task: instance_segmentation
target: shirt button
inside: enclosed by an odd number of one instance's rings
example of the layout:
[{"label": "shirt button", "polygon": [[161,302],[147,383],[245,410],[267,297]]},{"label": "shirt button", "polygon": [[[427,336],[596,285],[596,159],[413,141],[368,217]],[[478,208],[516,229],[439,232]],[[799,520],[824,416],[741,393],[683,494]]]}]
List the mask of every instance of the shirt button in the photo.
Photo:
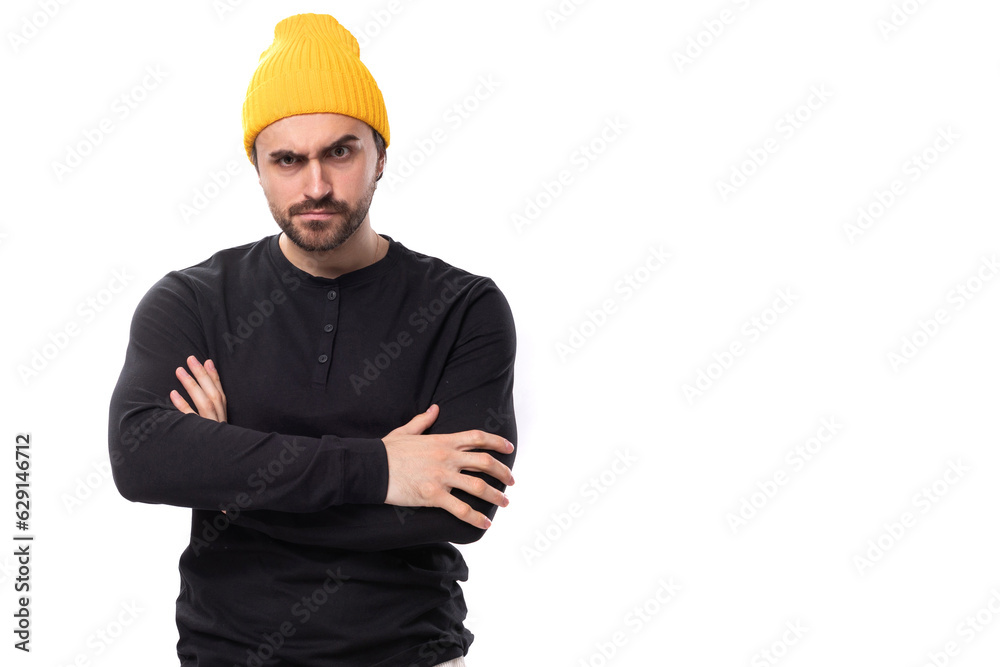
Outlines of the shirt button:
[{"label": "shirt button", "polygon": [[328,324],[324,326],[324,331],[327,332],[332,332],[334,327],[333,326],[332,324]]},{"label": "shirt button", "polygon": [[324,354],[325,355],[320,355],[318,359],[319,363],[326,363],[328,360],[328,356]]},{"label": "shirt button", "polygon": [[328,293],[328,299],[332,301],[336,298],[337,294],[335,290],[330,290]]}]

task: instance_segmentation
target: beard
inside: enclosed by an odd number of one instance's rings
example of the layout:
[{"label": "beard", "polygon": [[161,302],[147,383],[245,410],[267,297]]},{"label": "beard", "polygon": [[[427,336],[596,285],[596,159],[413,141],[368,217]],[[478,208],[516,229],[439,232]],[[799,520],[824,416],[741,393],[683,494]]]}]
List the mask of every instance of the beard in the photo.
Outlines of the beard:
[{"label": "beard", "polygon": [[[348,202],[334,199],[331,194],[319,200],[309,200],[292,205],[286,211],[282,211],[275,203],[268,199],[268,204],[273,217],[290,241],[303,250],[311,252],[318,252],[334,250],[350,239],[363,222],[367,216],[376,186],[376,182],[374,178],[366,191],[353,207]],[[343,215],[343,223],[334,219],[322,220],[305,220],[296,225],[293,221],[293,216],[311,212],[323,212]]]}]

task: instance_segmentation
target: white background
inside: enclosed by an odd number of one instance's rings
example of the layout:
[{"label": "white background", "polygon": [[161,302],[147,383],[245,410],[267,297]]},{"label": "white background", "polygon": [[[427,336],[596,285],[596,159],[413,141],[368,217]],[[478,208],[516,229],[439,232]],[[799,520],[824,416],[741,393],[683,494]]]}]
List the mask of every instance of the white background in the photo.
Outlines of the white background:
[{"label": "white background", "polygon": [[[107,406],[123,361],[131,314],[148,287],[166,273],[278,231],[241,147],[240,112],[246,85],[280,18],[299,12],[330,12],[360,38],[363,58],[385,94],[391,125],[388,173],[370,211],[376,231],[497,282],[512,305],[519,335],[515,393],[520,445],[510,503],[481,542],[467,546],[470,667],[522,665],[769,665],[766,649],[783,665],[925,665],[994,665],[1000,652],[997,389],[1000,286],[988,262],[997,259],[998,5],[993,2],[727,0],[663,3],[598,0],[536,3],[403,2],[64,2],[9,0],[2,11],[3,185],[0,249],[5,304],[0,536],[3,664],[175,665],[177,562],[189,532],[189,510],[127,503],[107,476]],[[13,650],[14,437],[32,433],[32,653]],[[134,604],[141,610],[110,646],[94,639]],[[811,444],[815,454],[800,466],[788,454]],[[86,153],[68,173],[58,167],[73,151]],[[878,214],[854,232],[860,206]],[[109,292],[116,271],[128,277],[124,290]],[[783,291],[792,306],[769,311]],[[654,248],[671,259],[647,266]],[[685,395],[703,372],[702,393]],[[91,141],[105,118],[112,130]],[[122,94],[136,106],[123,117]],[[840,425],[830,438],[823,419]]]}]

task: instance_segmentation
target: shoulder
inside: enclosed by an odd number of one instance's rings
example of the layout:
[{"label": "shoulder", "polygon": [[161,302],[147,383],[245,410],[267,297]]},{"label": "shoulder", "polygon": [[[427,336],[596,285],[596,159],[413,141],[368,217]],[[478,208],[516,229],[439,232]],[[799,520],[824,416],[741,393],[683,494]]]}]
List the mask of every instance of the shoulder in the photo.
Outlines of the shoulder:
[{"label": "shoulder", "polygon": [[254,272],[266,258],[267,244],[273,237],[266,237],[260,240],[220,250],[196,264],[169,272],[152,285],[143,299],[144,302],[176,303],[195,308],[199,301],[212,303],[225,287]]},{"label": "shoulder", "polygon": [[272,241],[274,237],[270,236],[256,241],[218,251],[203,261],[183,269],[173,271],[166,275],[179,280],[185,280],[191,283],[206,286],[218,285],[219,279],[234,274],[246,273],[252,271],[267,259],[267,244]]},{"label": "shoulder", "polygon": [[491,295],[506,302],[502,292],[492,278],[478,274],[456,266],[438,257],[412,250],[397,242],[399,247],[400,259],[398,266],[405,279],[420,287],[429,296],[436,294],[451,301],[460,300],[464,302],[471,302]]},{"label": "shoulder", "polygon": [[409,282],[421,302],[432,313],[447,310],[461,317],[463,330],[469,333],[491,331],[513,339],[515,334],[513,315],[509,304],[503,292],[493,279],[458,267],[437,257],[411,250],[400,244],[400,259],[398,266],[403,278]]}]

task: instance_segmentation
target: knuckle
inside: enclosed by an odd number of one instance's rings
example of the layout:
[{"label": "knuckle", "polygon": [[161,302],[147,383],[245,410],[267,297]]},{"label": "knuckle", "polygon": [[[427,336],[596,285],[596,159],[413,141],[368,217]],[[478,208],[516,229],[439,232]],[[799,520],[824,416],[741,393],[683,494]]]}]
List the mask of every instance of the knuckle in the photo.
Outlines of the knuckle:
[{"label": "knuckle", "polygon": [[417,492],[420,497],[424,499],[430,499],[435,494],[436,486],[433,482],[425,481],[417,485]]}]

